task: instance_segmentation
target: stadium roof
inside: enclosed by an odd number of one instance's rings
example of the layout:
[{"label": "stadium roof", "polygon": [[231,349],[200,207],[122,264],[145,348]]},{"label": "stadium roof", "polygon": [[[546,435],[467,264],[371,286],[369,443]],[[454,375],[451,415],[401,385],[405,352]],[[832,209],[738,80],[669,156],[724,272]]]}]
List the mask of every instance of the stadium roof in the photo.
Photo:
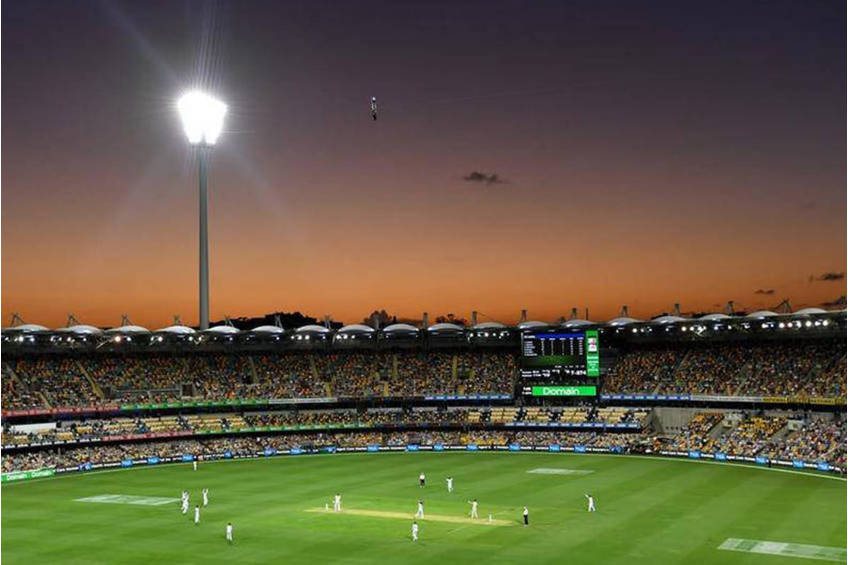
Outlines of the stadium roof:
[{"label": "stadium roof", "polygon": [[58,329],[54,331],[63,332],[79,334],[98,334],[103,333],[101,329],[90,325],[79,324],[72,326]]},{"label": "stadium roof", "polygon": [[519,323],[517,327],[520,329],[524,329],[540,327],[546,327],[550,325],[550,324],[543,322],[535,320],[532,320]]},{"label": "stadium roof", "polygon": [[203,331],[206,333],[225,334],[236,334],[240,332],[237,328],[227,325],[218,325]]},{"label": "stadium roof", "polygon": [[437,323],[430,326],[427,329],[432,332],[445,331],[454,331],[459,332],[463,331],[463,327],[455,324],[443,322],[444,323]]},{"label": "stadium roof", "polygon": [[665,315],[659,317],[652,320],[651,319],[652,323],[664,324],[682,322],[688,319],[678,316],[669,315]]},{"label": "stadium roof", "polygon": [[588,320],[575,318],[575,319],[568,320],[562,324],[565,327],[575,327],[587,325],[594,325],[594,322]]},{"label": "stadium roof", "polygon": [[272,333],[277,334],[284,333],[284,329],[277,326],[271,325],[265,325],[254,328],[250,331],[260,333]]},{"label": "stadium roof", "polygon": [[297,333],[327,333],[331,331],[331,330],[323,326],[314,324],[310,324],[299,327],[294,331]]},{"label": "stadium roof", "polygon": [[826,314],[827,311],[823,309],[814,307],[807,307],[809,308],[804,308],[797,311],[792,314],[795,315],[803,315],[822,314]]},{"label": "stadium roof", "polygon": [[763,310],[759,310],[761,311],[756,311],[745,316],[747,318],[761,319],[763,318],[776,316],[779,315],[771,311]]},{"label": "stadium roof", "polygon": [[156,333],[165,333],[183,335],[197,333],[194,329],[190,327],[182,325],[173,325],[156,330]]},{"label": "stadium roof", "polygon": [[417,333],[421,330],[413,325],[402,323],[397,323],[386,326],[382,331],[385,333],[404,332],[412,332]]},{"label": "stadium roof", "polygon": [[116,334],[114,333],[122,334],[145,333],[150,333],[150,330],[141,326],[131,325],[125,325],[119,327],[111,328],[105,331],[105,333],[110,334]]},{"label": "stadium roof", "polygon": [[47,327],[36,324],[20,324],[20,325],[3,328],[2,332],[35,332],[50,331]]},{"label": "stadium roof", "polygon": [[619,317],[609,321],[606,325],[615,326],[622,326],[634,323],[642,322],[642,320],[637,319],[629,317]]},{"label": "stadium roof", "polygon": [[498,322],[489,321],[491,322],[484,322],[476,324],[473,328],[478,330],[489,329],[502,329],[507,327],[503,324]]},{"label": "stadium roof", "polygon": [[375,329],[369,326],[362,324],[352,324],[341,327],[338,331],[338,333],[371,333],[375,332]]},{"label": "stadium roof", "polygon": [[712,314],[708,314],[700,317],[699,320],[710,321],[714,321],[721,320],[730,319],[731,317],[725,314],[719,313],[714,313]]}]

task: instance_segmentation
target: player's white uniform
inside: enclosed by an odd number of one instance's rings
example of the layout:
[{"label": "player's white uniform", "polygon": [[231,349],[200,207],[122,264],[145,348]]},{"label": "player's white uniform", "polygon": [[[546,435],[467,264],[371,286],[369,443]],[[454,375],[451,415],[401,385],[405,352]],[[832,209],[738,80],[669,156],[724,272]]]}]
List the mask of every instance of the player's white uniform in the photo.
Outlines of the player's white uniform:
[{"label": "player's white uniform", "polygon": [[198,508],[196,505],[194,513],[194,522],[195,524],[199,524],[200,514],[199,506]]},{"label": "player's white uniform", "polygon": [[425,485],[425,474],[423,473],[422,472],[419,476],[419,485],[420,487],[424,487]]},{"label": "player's white uniform", "polygon": [[452,492],[453,488],[453,480],[452,478],[448,478],[446,479],[448,492]]},{"label": "player's white uniform", "polygon": [[208,505],[208,489],[204,488],[202,491],[202,503],[204,507]]},{"label": "player's white uniform", "polygon": [[336,513],[341,511],[341,495],[338,495],[338,494],[334,496],[333,501],[333,509]]},{"label": "player's white uniform", "polygon": [[419,528],[417,524],[418,523],[413,523],[412,528],[412,540],[417,542],[418,538],[418,534]]},{"label": "player's white uniform", "polygon": [[197,469],[197,459],[193,460],[193,470],[196,471]]},{"label": "player's white uniform", "polygon": [[423,502],[419,501],[417,507],[417,511],[415,515],[416,518],[420,517],[423,518],[424,516],[424,507]]},{"label": "player's white uniform", "polygon": [[181,506],[182,514],[186,514],[188,512],[189,506],[189,500],[186,492],[183,492]]},{"label": "player's white uniform", "polygon": [[231,524],[226,525],[226,540],[231,543],[233,542],[233,528]]},{"label": "player's white uniform", "polygon": [[471,518],[478,518],[478,503],[475,499],[475,501],[471,501],[472,508],[471,509]]},{"label": "player's white uniform", "polygon": [[596,512],[594,499],[592,496],[586,495],[586,497],[588,501],[588,512]]}]

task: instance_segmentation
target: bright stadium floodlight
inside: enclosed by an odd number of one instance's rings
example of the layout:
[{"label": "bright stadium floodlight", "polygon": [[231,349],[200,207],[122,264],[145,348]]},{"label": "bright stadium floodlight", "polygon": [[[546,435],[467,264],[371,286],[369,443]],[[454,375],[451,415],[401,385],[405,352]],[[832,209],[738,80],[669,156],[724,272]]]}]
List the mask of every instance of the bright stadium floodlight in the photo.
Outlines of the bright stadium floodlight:
[{"label": "bright stadium floodlight", "polygon": [[227,111],[226,104],[200,91],[192,91],[185,94],[179,99],[177,106],[187,138],[192,145],[214,145],[222,130],[224,117]]},{"label": "bright stadium floodlight", "polygon": [[197,150],[199,166],[199,328],[205,331],[209,326],[209,298],[207,204],[207,162],[209,150],[216,142],[222,131],[224,117],[227,111],[226,104],[200,91],[191,91],[181,96],[177,103],[177,107],[188,141]]}]

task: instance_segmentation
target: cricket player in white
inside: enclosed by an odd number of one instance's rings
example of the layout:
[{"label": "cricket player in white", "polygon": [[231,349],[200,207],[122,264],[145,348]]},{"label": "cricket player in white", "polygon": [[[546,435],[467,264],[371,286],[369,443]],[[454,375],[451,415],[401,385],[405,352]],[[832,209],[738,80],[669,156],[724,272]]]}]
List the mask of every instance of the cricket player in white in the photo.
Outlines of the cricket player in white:
[{"label": "cricket player in white", "polygon": [[206,488],[202,489],[202,503],[205,508],[208,504],[208,490],[209,489]]},{"label": "cricket player in white", "polygon": [[341,495],[337,493],[334,497],[333,500],[333,508],[334,512],[340,512],[341,510]]},{"label": "cricket player in white", "polygon": [[451,493],[453,489],[453,479],[452,477],[448,477],[446,478],[447,488],[448,492]]},{"label": "cricket player in white", "polygon": [[425,488],[425,475],[422,471],[419,476],[419,487],[423,488],[424,486]]},{"label": "cricket player in white", "polygon": [[589,494],[585,494],[586,499],[587,497],[588,503],[588,512],[594,512],[596,511],[595,506],[595,504],[593,496]]},{"label": "cricket player in white", "polygon": [[418,540],[418,534],[419,528],[417,522],[414,521],[412,527],[412,538],[413,542]]},{"label": "cricket player in white", "polygon": [[420,517],[423,518],[424,516],[424,505],[423,500],[418,499],[418,502],[417,511],[415,515],[416,518]]},{"label": "cricket player in white", "polygon": [[477,499],[475,499],[471,501],[467,501],[471,504],[471,518],[478,518],[478,503]]},{"label": "cricket player in white", "polygon": [[231,545],[233,542],[233,527],[231,523],[228,523],[226,527],[226,539]]},{"label": "cricket player in white", "polygon": [[199,506],[195,505],[194,516],[194,522],[196,525],[199,524],[200,514]]},{"label": "cricket player in white", "polygon": [[185,492],[184,491],[182,498],[182,514],[186,514],[188,512],[189,506],[189,502],[188,497],[187,497]]},{"label": "cricket player in white", "polygon": [[197,461],[195,458],[193,461],[193,470],[196,471],[197,469]]}]

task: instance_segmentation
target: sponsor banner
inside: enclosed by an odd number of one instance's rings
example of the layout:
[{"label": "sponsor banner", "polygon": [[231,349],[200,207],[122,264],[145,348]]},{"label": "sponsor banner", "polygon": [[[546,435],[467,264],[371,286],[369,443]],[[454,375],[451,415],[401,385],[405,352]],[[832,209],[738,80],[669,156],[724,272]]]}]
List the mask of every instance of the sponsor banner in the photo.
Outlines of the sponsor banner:
[{"label": "sponsor banner", "polygon": [[548,450],[552,452],[560,452],[561,450],[561,446],[558,444],[553,444],[548,446]]},{"label": "sponsor banner", "polygon": [[442,443],[437,443],[433,445],[433,451],[444,451],[445,447]]},{"label": "sponsor banner", "polygon": [[299,455],[304,453],[304,450],[300,448],[293,448],[289,450],[289,454],[294,455]]},{"label": "sponsor banner", "polygon": [[701,452],[697,450],[690,450],[688,453],[688,457],[691,459],[700,459],[701,457]]},{"label": "sponsor banner", "polygon": [[586,453],[587,451],[585,446],[579,445],[575,445],[573,448],[573,452],[578,453]]},{"label": "sponsor banner", "polygon": [[406,450],[411,452],[414,451],[419,451],[419,445],[417,444],[407,444],[405,448]]},{"label": "sponsor banner", "polygon": [[264,451],[264,456],[268,457],[277,454],[277,450],[272,448],[265,448]]},{"label": "sponsor banner", "polygon": [[522,449],[521,448],[520,444],[509,444],[508,449],[510,451],[519,451]]},{"label": "sponsor banner", "polygon": [[476,444],[467,444],[466,446],[466,450],[471,451],[478,451],[479,449],[478,445]]},{"label": "sponsor banner", "polygon": [[368,445],[366,449],[367,452],[376,452],[380,451],[380,446],[378,445]]},{"label": "sponsor banner", "polygon": [[727,454],[718,452],[714,454],[714,459],[717,461],[722,461],[726,462],[727,460]]},{"label": "sponsor banner", "polygon": [[147,456],[146,461],[148,465],[153,465],[158,464],[160,463],[160,459],[161,458],[153,456],[155,457],[148,457]]},{"label": "sponsor banner", "polygon": [[800,468],[804,469],[805,465],[804,461],[800,460],[793,460],[792,462],[792,466],[796,468]]},{"label": "sponsor banner", "polygon": [[42,469],[4,473],[0,477],[0,482],[10,482],[40,478],[53,476],[56,472],[55,469],[49,468],[51,469]]},{"label": "sponsor banner", "polygon": [[181,456],[181,460],[184,462],[190,462],[194,460],[194,455],[190,454],[184,454]]},{"label": "sponsor banner", "polygon": [[133,460],[131,459],[126,459],[121,461],[121,467],[132,467],[133,465]]},{"label": "sponsor banner", "polygon": [[768,463],[768,458],[763,456],[755,456],[755,461],[757,464],[764,465]]},{"label": "sponsor banner", "polygon": [[551,396],[564,397],[587,396],[597,396],[597,386],[532,386],[530,392],[532,396]]},{"label": "sponsor banner", "polygon": [[818,462],[816,465],[817,470],[822,471],[828,471],[832,470],[832,466],[828,463],[826,462]]},{"label": "sponsor banner", "polygon": [[228,450],[223,453],[223,457],[226,459],[231,459],[233,456],[232,452]]}]

